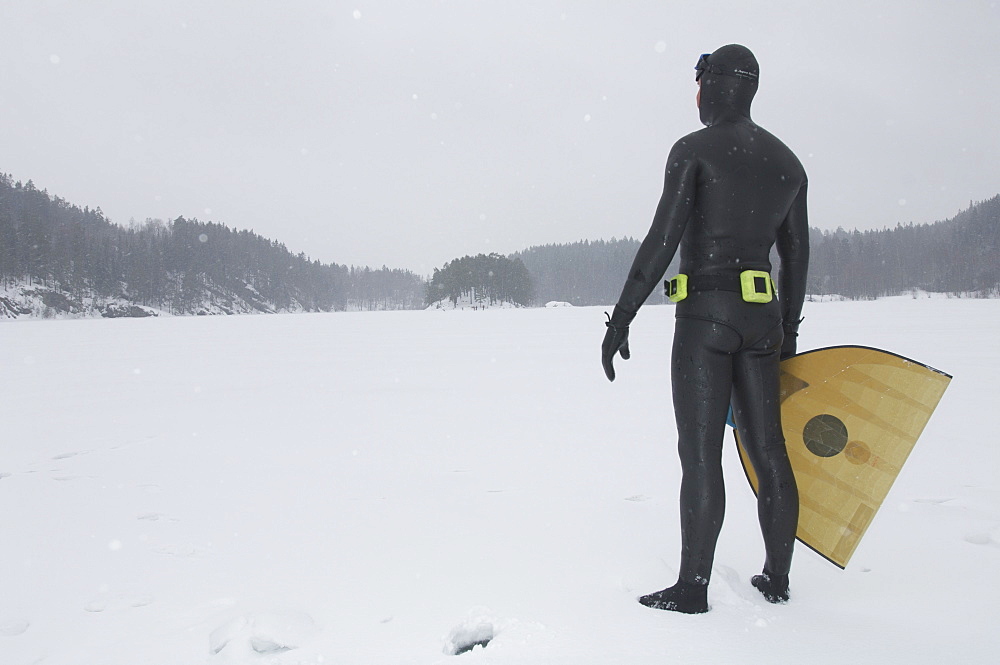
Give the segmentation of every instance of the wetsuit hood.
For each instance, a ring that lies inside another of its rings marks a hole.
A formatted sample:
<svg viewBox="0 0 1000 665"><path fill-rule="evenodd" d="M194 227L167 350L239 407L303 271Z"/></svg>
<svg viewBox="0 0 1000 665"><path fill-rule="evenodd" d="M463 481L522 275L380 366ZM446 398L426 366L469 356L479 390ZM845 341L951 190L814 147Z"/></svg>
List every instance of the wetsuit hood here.
<svg viewBox="0 0 1000 665"><path fill-rule="evenodd" d="M742 118L750 120L750 107L758 86L759 67L756 58L748 48L740 45L733 44L719 48L705 58L706 69L700 72L701 85L699 113L701 122L707 126L726 121L735 122Z"/></svg>

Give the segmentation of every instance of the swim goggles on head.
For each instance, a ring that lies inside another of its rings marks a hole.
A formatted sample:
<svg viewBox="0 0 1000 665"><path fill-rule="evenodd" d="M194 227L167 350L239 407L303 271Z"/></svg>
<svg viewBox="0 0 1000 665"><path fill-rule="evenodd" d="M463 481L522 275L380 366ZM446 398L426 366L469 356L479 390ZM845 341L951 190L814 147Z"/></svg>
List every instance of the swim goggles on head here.
<svg viewBox="0 0 1000 665"><path fill-rule="evenodd" d="M752 81L758 81L758 73L739 69L725 70L720 65L708 63L708 59L711 54L706 53L700 55L695 67L696 73L695 80L699 81L703 73L707 71L712 74L730 76Z"/></svg>

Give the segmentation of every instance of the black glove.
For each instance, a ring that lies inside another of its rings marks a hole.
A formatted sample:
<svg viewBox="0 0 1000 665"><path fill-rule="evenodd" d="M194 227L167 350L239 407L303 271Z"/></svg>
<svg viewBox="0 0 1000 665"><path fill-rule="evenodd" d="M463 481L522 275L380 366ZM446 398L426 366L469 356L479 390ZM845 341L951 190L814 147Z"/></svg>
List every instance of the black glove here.
<svg viewBox="0 0 1000 665"><path fill-rule="evenodd" d="M780 360L796 355L797 349L798 328L803 319L786 322L783 325L784 338L782 344L780 354Z"/></svg>
<svg viewBox="0 0 1000 665"><path fill-rule="evenodd" d="M616 353L619 353L624 360L630 359L630 354L628 342L629 324L635 318L635 313L630 313L616 305L613 315L608 317L607 329L602 346L602 362L606 376L610 381L614 381L615 375L613 360Z"/></svg>

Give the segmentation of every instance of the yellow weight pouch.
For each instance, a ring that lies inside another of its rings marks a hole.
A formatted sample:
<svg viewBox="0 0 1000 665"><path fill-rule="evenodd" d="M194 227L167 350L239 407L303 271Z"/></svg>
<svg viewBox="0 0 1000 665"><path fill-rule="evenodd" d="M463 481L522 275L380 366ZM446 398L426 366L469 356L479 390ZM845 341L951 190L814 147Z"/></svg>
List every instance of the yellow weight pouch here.
<svg viewBox="0 0 1000 665"><path fill-rule="evenodd" d="M740 283L743 300L752 303L769 303L773 298L773 285L770 276L767 272L759 270L745 270L740 275Z"/></svg>
<svg viewBox="0 0 1000 665"><path fill-rule="evenodd" d="M665 289L665 293L671 302L679 302L688 297L688 278L686 274L679 274L664 283Z"/></svg>

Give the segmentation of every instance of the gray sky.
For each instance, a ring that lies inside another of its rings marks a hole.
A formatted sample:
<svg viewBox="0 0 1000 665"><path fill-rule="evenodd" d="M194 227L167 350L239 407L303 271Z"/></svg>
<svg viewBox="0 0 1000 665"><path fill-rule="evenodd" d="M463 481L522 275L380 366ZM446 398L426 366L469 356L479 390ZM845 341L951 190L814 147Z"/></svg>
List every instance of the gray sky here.
<svg viewBox="0 0 1000 665"><path fill-rule="evenodd" d="M810 225L864 229L936 221L1000 192L1000 76L1000 8L995 1L708 2L547 0L159 0L0 0L0 170L82 206L100 207L116 223L187 216L253 230L323 262L409 268L423 275L464 254L517 251L532 245L645 234L659 197L666 155L675 139L699 128L692 68L699 54L736 41L754 50L762 69L753 118L796 150L810 175Z"/></svg>

